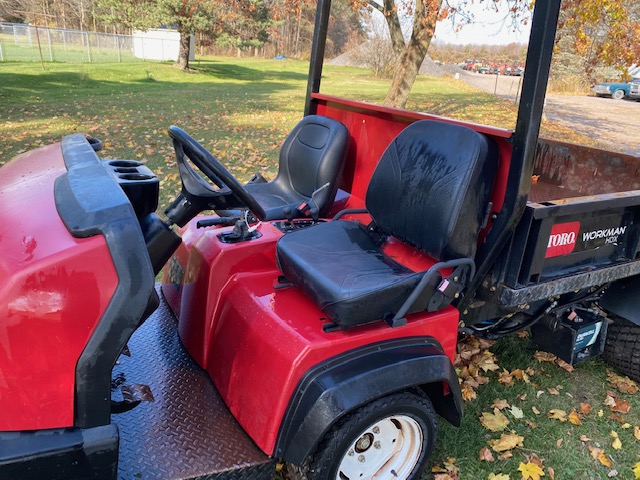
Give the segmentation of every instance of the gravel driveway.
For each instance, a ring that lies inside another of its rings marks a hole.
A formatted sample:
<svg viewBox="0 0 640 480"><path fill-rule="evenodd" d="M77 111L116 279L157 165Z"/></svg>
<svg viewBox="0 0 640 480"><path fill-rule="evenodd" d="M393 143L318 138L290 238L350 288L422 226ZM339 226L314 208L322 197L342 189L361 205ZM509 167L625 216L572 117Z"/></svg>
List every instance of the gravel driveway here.
<svg viewBox="0 0 640 480"><path fill-rule="evenodd" d="M561 123L570 127L577 132L595 139L608 149L634 155L640 157L640 102L587 96L554 95L547 95L544 112L547 119ZM486 75L467 72L461 72L460 79L480 89L514 101L522 77Z"/></svg>

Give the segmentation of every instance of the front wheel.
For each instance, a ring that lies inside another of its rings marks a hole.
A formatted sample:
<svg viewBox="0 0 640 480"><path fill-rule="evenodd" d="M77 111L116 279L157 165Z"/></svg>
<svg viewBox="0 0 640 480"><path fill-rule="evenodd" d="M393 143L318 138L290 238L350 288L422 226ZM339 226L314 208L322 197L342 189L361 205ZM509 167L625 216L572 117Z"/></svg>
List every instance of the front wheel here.
<svg viewBox="0 0 640 480"><path fill-rule="evenodd" d="M373 401L349 414L337 422L323 438L314 454L305 463L299 471L310 480L352 480L381 479L408 480L419 477L431 454L434 444L437 428L436 414L430 401L425 395L412 391L393 394Z"/></svg>
<svg viewBox="0 0 640 480"><path fill-rule="evenodd" d="M618 100L620 100L624 98L625 97L625 93L624 90L618 89L612 94L612 98Z"/></svg>
<svg viewBox="0 0 640 480"><path fill-rule="evenodd" d="M620 317L615 316L613 322L608 327L606 342L603 356L606 361L620 372L634 380L640 382L640 326Z"/></svg>

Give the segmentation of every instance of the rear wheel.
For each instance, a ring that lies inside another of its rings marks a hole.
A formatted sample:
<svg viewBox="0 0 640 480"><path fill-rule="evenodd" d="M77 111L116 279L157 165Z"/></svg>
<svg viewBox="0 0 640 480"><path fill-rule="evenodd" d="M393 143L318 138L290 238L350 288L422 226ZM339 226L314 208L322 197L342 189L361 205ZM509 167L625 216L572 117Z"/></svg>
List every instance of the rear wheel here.
<svg viewBox="0 0 640 480"><path fill-rule="evenodd" d="M612 98L618 100L623 99L625 96L625 94L624 90L618 89L612 94Z"/></svg>
<svg viewBox="0 0 640 480"><path fill-rule="evenodd" d="M619 371L636 381L640 381L640 326L620 317L614 317L614 322L608 326L607 335L604 352L604 359Z"/></svg>
<svg viewBox="0 0 640 480"><path fill-rule="evenodd" d="M334 425L321 441L316 451L297 472L304 477L313 480L348 480L383 479L408 480L418 478L430 456L433 448L437 427L436 415L428 398L423 394L411 391L396 393L373 401L349 414Z"/></svg>

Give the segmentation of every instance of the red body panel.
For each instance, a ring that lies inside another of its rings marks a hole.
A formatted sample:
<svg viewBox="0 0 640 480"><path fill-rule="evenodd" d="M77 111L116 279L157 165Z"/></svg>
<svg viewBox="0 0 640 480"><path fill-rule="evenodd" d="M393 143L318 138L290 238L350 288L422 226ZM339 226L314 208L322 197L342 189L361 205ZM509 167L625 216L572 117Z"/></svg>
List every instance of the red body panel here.
<svg viewBox="0 0 640 480"><path fill-rule="evenodd" d="M271 223L260 226L261 238L233 245L222 243L216 235L225 229L196 229L194 220L185 229L187 241L180 254L182 258L188 251L188 263L182 293L179 326L180 337L189 353L209 374L225 402L239 422L260 448L270 455L273 451L281 421L298 382L310 368L327 359L349 350L380 341L403 337L432 336L441 343L447 355L453 360L457 335L458 311L451 307L436 313L410 315L408 325L398 328L391 328L381 321L343 331L325 333L321 327L327 320L322 311L297 288L274 289L280 273L275 264L275 244L282 234ZM427 256L393 240L384 248L388 253L411 268L422 270L435 263ZM173 284L165 284L162 290L175 298L177 290Z"/></svg>
<svg viewBox="0 0 640 480"><path fill-rule="evenodd" d="M104 238L100 236L82 239L72 237L58 216L53 197L53 180L65 172L60 146L56 144L23 154L0 170L0 309L0 431L45 429L74 426L74 392L76 363L115 290L118 280Z"/></svg>

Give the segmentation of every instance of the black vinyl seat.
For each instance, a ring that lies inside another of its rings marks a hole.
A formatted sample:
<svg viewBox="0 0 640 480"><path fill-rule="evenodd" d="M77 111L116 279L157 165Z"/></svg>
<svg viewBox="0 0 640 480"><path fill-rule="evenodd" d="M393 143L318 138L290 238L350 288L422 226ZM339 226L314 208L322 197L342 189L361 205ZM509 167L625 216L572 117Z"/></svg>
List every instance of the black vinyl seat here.
<svg viewBox="0 0 640 480"><path fill-rule="evenodd" d="M274 220L300 217L305 215L297 209L300 205L309 201L313 193L328 183L330 185L317 194L314 200L318 207L320 216L326 215L334 201L345 162L349 144L349 134L347 129L341 122L322 116L310 115L305 117L296 125L283 144L279 158L279 172L272 182L251 182L243 186L264 209L266 214L264 220ZM217 211L220 216L238 216L238 210Z"/></svg>
<svg viewBox="0 0 640 480"><path fill-rule="evenodd" d="M282 272L289 281L303 290L337 326L344 328L385 318L398 312L421 281L426 272L415 272L401 265L385 254L380 247L380 236L394 236L429 254L436 261L454 261L474 258L477 246L478 235L487 218L489 198L498 166L499 155L495 144L484 136L466 127L440 122L423 120L409 125L391 143L383 154L370 182L366 196L366 206L374 222L375 231L356 222L337 220L290 233L282 237L277 244L277 261ZM424 310L440 281L440 276L429 276L428 285L412 301L410 311Z"/></svg>

